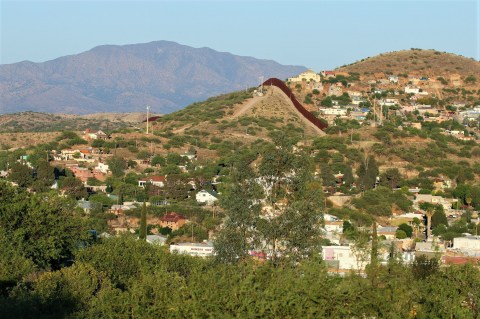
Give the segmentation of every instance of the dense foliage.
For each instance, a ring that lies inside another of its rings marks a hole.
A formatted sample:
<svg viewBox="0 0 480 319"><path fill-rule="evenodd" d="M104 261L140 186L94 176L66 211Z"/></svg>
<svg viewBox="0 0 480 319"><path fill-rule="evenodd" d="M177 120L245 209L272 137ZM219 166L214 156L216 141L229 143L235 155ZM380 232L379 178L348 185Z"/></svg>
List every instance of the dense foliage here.
<svg viewBox="0 0 480 319"><path fill-rule="evenodd" d="M112 318L234 318L341 318L345 317L414 318L476 318L478 314L480 279L479 270L469 265L440 269L429 261L419 262L410 267L403 266L394 258L375 272L375 281L370 277L364 278L353 273L343 277L327 274L325 265L316 258L311 258L294 267L275 267L268 263L244 262L226 265L216 263L212 260L169 254L162 249L128 237L107 240L80 251L73 266L20 279L17 286L1 290L0 307L4 316L12 318L91 318L95 317Z"/></svg>

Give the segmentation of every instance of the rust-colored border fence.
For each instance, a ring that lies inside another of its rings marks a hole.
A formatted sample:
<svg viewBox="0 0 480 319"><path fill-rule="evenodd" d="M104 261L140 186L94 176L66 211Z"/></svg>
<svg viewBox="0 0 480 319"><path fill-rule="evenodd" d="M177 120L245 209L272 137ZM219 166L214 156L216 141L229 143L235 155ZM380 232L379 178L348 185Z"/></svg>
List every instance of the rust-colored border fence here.
<svg viewBox="0 0 480 319"><path fill-rule="evenodd" d="M329 125L323 122L312 114L301 105L295 97L291 90L287 86L283 81L277 78L270 78L263 83L264 86L272 85L277 87L283 91L290 99L295 107L303 116L317 127L322 130L326 129Z"/></svg>

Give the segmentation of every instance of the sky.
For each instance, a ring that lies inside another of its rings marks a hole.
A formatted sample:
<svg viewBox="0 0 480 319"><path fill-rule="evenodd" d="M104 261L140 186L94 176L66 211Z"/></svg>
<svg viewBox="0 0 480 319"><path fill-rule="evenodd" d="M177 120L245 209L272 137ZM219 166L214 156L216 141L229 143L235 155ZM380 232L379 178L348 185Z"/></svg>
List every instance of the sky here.
<svg viewBox="0 0 480 319"><path fill-rule="evenodd" d="M301 65L318 71L330 69L381 53L413 48L432 49L458 54L480 60L480 0L460 1L427 0L423 1L404 0L400 1L386 0L366 1L358 0L314 1L272 1L268 0L206 1L124 1L120 0L82 1L0 0L0 64L14 63L25 60L42 62L66 55L81 53L99 45L108 44L129 44L168 40L194 47L209 47L215 50L246 56L274 60L282 64Z"/></svg>

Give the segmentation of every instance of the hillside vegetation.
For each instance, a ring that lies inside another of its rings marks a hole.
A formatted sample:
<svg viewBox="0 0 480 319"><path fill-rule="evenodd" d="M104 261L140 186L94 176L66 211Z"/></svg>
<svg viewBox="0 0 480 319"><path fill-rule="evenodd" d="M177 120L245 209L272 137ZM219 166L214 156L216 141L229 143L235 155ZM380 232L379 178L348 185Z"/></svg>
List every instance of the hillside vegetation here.
<svg viewBox="0 0 480 319"><path fill-rule="evenodd" d="M336 70L344 72L354 72L362 74L373 73L410 74L416 74L424 76L435 75L437 76L444 75L458 74L463 77L471 75L480 75L480 62L461 56L449 53L432 50L411 49L413 50L408 50L385 53L363 59L354 63L340 67Z"/></svg>

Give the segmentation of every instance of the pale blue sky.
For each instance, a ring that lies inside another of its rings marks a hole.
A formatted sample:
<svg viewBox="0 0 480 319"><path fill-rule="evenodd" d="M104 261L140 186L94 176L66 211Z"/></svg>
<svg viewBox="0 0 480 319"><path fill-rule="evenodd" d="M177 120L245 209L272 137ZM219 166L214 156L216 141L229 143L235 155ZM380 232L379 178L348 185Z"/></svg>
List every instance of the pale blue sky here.
<svg viewBox="0 0 480 319"><path fill-rule="evenodd" d="M412 48L435 49L480 59L480 0L462 1L393 1L389 0L377 1L224 1L12 1L0 0L0 63L12 63L24 60L41 62L65 55L79 53L103 44L128 44L164 40L168 40L195 47L206 47L235 54L275 60L283 64L303 65L319 71L332 68L384 52Z"/></svg>

